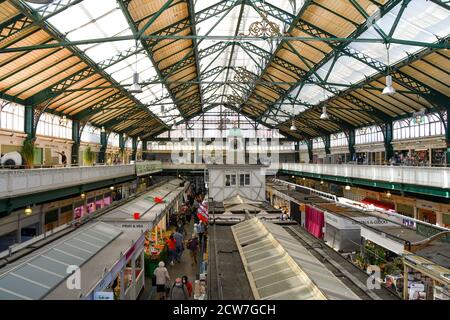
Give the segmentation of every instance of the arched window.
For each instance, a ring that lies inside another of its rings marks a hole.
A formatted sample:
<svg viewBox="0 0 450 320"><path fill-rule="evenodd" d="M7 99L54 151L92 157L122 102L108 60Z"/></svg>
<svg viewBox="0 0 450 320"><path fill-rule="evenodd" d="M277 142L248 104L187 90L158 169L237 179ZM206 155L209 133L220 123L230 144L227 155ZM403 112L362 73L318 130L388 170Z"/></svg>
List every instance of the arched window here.
<svg viewBox="0 0 450 320"><path fill-rule="evenodd" d="M0 100L0 128L20 132L24 132L24 106L14 103L10 103L4 100Z"/></svg>
<svg viewBox="0 0 450 320"><path fill-rule="evenodd" d="M415 139L424 137L445 135L445 130L444 125L437 113L429 113L431 114L420 115L410 118L400 120L393 122L393 140ZM446 119L447 115L445 112L444 119Z"/></svg>
<svg viewBox="0 0 450 320"><path fill-rule="evenodd" d="M355 144L359 145L360 144L364 144L379 143L384 141L384 139L382 131L380 126L375 125L375 126L364 127L357 129L355 129Z"/></svg>
<svg viewBox="0 0 450 320"><path fill-rule="evenodd" d="M348 146L348 142L346 134L343 132L338 132L340 133L332 134L331 133L330 140L330 145L331 147L335 147Z"/></svg>

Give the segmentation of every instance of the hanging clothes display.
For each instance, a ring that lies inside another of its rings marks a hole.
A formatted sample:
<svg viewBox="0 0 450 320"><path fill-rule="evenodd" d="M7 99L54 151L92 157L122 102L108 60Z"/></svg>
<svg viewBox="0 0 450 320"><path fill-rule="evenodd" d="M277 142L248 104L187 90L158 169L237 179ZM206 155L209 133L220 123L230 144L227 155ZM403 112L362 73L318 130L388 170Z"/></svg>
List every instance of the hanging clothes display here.
<svg viewBox="0 0 450 320"><path fill-rule="evenodd" d="M323 231L324 223L324 213L321 211L308 205L306 205L305 214L305 227L308 232L314 236L320 239L323 239L324 235Z"/></svg>

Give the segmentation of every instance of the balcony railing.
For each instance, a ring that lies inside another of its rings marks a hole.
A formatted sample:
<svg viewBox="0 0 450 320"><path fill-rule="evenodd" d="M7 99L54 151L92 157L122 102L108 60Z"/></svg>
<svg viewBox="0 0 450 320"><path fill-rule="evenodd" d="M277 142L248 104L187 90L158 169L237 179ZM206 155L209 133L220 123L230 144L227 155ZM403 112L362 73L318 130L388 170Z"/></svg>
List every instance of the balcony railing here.
<svg viewBox="0 0 450 320"><path fill-rule="evenodd" d="M38 169L14 170L0 170L0 198L5 198L13 196L18 196L37 192L41 192L93 182L126 176L135 175L135 164L129 164L127 165L106 165L83 167L42 168Z"/></svg>
<svg viewBox="0 0 450 320"><path fill-rule="evenodd" d="M327 175L344 177L365 179L369 180L418 185L442 188L448 188L449 184L450 168L442 167L420 167L398 166L366 165L338 164L307 164L285 163L280 166L282 170L309 173L321 175Z"/></svg>

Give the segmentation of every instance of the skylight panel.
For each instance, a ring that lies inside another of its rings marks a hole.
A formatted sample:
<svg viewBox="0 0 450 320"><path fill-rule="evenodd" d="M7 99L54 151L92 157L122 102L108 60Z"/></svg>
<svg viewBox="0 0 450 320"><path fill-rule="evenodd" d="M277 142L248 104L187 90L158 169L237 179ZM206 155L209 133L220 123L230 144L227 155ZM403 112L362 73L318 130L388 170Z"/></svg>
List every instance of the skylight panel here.
<svg viewBox="0 0 450 320"><path fill-rule="evenodd" d="M315 105L327 99L333 95L332 93L328 91L323 89L319 86L312 84L308 84L303 87L298 96L298 100L299 99L306 102L307 103Z"/></svg>
<svg viewBox="0 0 450 320"><path fill-rule="evenodd" d="M423 42L434 42L438 40L436 36L445 37L450 33L450 13L443 8L429 1L423 0L416 0L410 2L408 6L405 10L399 22L393 35L395 39L409 40ZM375 59L387 64L387 55L385 45L380 43L370 43L356 42L350 44L350 47L366 54ZM421 47L392 43L389 48L391 65L407 57L407 54L417 52ZM379 27L383 29L388 34L398 14L400 8L400 4L381 19L376 22ZM360 38L371 38L376 32L373 26L362 34ZM377 34L377 38L381 37Z"/></svg>
<svg viewBox="0 0 450 320"><path fill-rule="evenodd" d="M376 70L365 64L351 57L345 56L341 56L337 61L334 66L328 79L329 82L343 84L350 84L358 82L364 79L365 75L369 76L377 72Z"/></svg>

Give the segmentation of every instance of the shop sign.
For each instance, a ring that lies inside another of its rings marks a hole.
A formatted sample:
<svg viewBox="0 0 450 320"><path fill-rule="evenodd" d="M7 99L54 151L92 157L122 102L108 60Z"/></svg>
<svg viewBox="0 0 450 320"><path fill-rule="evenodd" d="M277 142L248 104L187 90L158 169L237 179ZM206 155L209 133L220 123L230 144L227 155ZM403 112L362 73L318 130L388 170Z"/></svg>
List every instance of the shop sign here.
<svg viewBox="0 0 450 320"><path fill-rule="evenodd" d="M114 293L112 292L95 292L94 295L94 300L114 300Z"/></svg>
<svg viewBox="0 0 450 320"><path fill-rule="evenodd" d="M355 217L354 219L366 225L375 227L380 226L397 226L396 224L384 219L381 219L377 217Z"/></svg>
<svg viewBox="0 0 450 320"><path fill-rule="evenodd" d="M429 202L421 200L417 200L416 202L416 206L419 208L424 209L438 211L440 211L440 206L432 202Z"/></svg>
<svg viewBox="0 0 450 320"><path fill-rule="evenodd" d="M414 220L406 218L403 218L403 225L405 225L407 227L414 229L416 229L416 222Z"/></svg>
<svg viewBox="0 0 450 320"><path fill-rule="evenodd" d="M152 225L152 223L134 222L121 222L119 223L115 223L115 225L125 230L131 230L140 229L145 231L150 229Z"/></svg>

